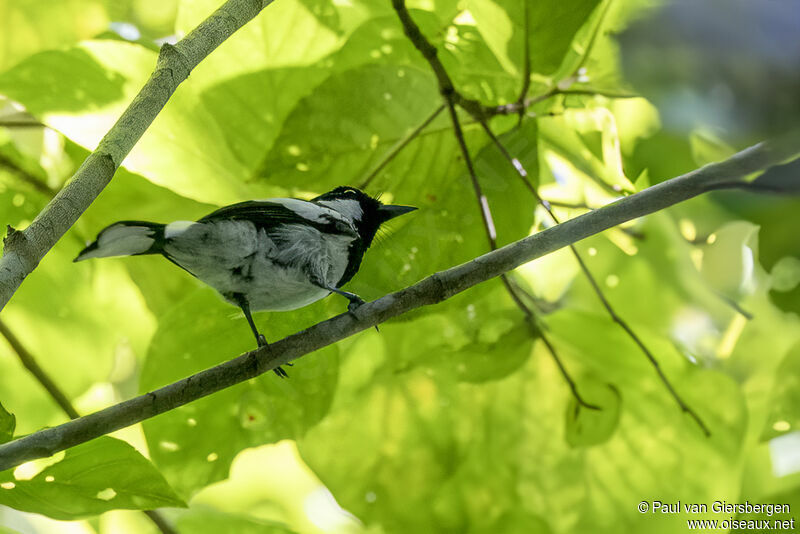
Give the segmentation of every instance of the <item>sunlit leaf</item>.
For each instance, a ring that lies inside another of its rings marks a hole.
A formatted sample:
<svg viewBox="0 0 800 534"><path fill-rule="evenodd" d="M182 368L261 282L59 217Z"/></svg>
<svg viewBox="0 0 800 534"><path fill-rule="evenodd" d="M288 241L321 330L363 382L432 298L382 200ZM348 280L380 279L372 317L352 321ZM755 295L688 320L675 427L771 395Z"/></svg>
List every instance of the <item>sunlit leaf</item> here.
<svg viewBox="0 0 800 534"><path fill-rule="evenodd" d="M91 37L107 28L109 17L104 8L103 2L99 0L68 0L57 4L47 5L32 0L3 0L0 4L0 32L4 37L0 45L0 71L4 70L31 54L43 50L71 44L77 41Z"/></svg>
<svg viewBox="0 0 800 534"><path fill-rule="evenodd" d="M30 479L17 479L12 471L1 472L2 488L0 495L0 503L19 510L40 513L56 519L74 519L98 514L111 509L150 509L165 506L185 506L150 462L127 443L110 437L102 437L68 450L63 459L41 471Z"/></svg>
<svg viewBox="0 0 800 534"><path fill-rule="evenodd" d="M156 53L141 46L117 41L91 41L67 50L45 52L32 56L0 77L0 92L21 103L33 114L83 147L93 149L146 80L155 65ZM189 87L173 98L125 161L125 166L156 183L191 198L217 203L232 202L251 195L243 180L248 171L227 147L223 133L216 124L209 110L204 111L199 95Z"/></svg>
<svg viewBox="0 0 800 534"><path fill-rule="evenodd" d="M596 445L608 440L613 433L619 421L621 399L619 391L612 385L586 380L580 380L580 391L584 400L599 409L593 409L580 405L574 397L566 408L566 440L572 447L583 447Z"/></svg>
<svg viewBox="0 0 800 534"><path fill-rule="evenodd" d="M230 463L238 452L247 447L300 437L327 413L338 374L337 348L331 347L305 357L294 366L285 368L291 378L282 380L272 372L146 421L144 427L153 460L176 489L186 495L227 476ZM141 381L142 391L148 391L175 381L256 348L255 340L241 312L225 303L211 289L201 289L190 295L159 318L159 327L144 365ZM323 303L292 312L255 314L255 320L268 339L273 341L324 318L328 307ZM174 275L187 276L175 268ZM338 302L342 310L346 303Z"/></svg>

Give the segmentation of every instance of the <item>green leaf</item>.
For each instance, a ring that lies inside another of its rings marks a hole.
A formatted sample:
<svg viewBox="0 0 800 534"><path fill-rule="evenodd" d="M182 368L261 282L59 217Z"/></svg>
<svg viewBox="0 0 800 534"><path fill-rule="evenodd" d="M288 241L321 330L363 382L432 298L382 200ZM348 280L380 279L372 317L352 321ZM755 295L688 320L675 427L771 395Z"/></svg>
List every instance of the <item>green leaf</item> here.
<svg viewBox="0 0 800 534"><path fill-rule="evenodd" d="M297 532L283 524L272 521L260 520L255 518L239 516L232 514L219 512L207 509L194 509L189 512L181 515L177 522L178 529L182 532L197 534L216 534L220 532L235 532L239 534L292 534Z"/></svg>
<svg viewBox="0 0 800 534"><path fill-rule="evenodd" d="M741 221L732 221L714 232L714 238L713 242L705 246L703 250L701 272L711 287L727 298L735 302L745 295L751 294L755 290L759 274L757 270L758 244L758 227L749 222Z"/></svg>
<svg viewBox="0 0 800 534"><path fill-rule="evenodd" d="M7 411L0 403L0 443L4 443L10 441L13 437L16 424L16 419L14 415Z"/></svg>
<svg viewBox="0 0 800 534"><path fill-rule="evenodd" d="M42 121L85 148L93 149L147 79L155 65L156 53L139 45L116 41L88 41L68 50L45 52L32 56L0 77L0 92L22 104ZM246 169L229 149L223 132L190 84L171 98L168 105L125 160L126 168L178 193L197 200L216 203L229 203L253 195L242 179L247 173Z"/></svg>
<svg viewBox="0 0 800 534"><path fill-rule="evenodd" d="M407 217L389 225L389 239L373 247L366 257L359 274L350 285L356 292L370 298L385 294L388 290L412 284L436 271L467 261L488 251L489 247L477 198L469 177L459 159L459 150L453 135L444 124L443 130L418 139L409 145L407 154L397 158L376 181L387 184L386 188L403 192L397 201L421 208ZM529 234L534 217L533 197L520 180L513 167L505 160L494 146L486 146L487 139L480 130L472 129L466 132L467 139L483 149L471 149L476 171L491 210L499 246ZM527 121L520 127L500 137L504 145L512 149L529 172L531 181L535 182L538 172L538 139L535 121ZM437 233L428 232L428 228L437 228ZM476 293L486 288L475 288Z"/></svg>
<svg viewBox="0 0 800 534"><path fill-rule="evenodd" d="M338 376L338 348L330 347L304 357L293 366L285 368L291 378L284 381L271 372L143 422L152 459L180 494L188 495L210 483L227 477L230 463L238 452L247 447L300 437L327 413ZM254 338L244 317L210 289L204 288L193 293L161 317L143 368L140 387L144 391L152 390L256 348ZM329 313L325 301L291 312L253 315L266 339L273 341L335 313ZM333 298L327 300L341 312L346 304Z"/></svg>
<svg viewBox="0 0 800 534"><path fill-rule="evenodd" d="M566 442L573 447L585 447L599 444L609 440L619 422L621 400L619 391L612 384L603 384L597 381L581 379L579 390L583 400L600 409L596 410L581 406L573 396L566 410Z"/></svg>
<svg viewBox="0 0 800 534"><path fill-rule="evenodd" d="M535 73L550 74L559 67L576 33L587 20L595 8L599 4L599 0L568 0L563 2L544 2L528 3L528 29L531 71ZM470 0L466 5L468 10L472 13L478 29L493 52L507 69L517 68L508 72L523 72L525 21L525 2L521 0Z"/></svg>
<svg viewBox="0 0 800 534"><path fill-rule="evenodd" d="M38 513L57 519L67 520L90 516L114 509L129 509L144 510L168 506L186 506L151 463L132 447L124 441L105 436L67 450L63 459L47 467L29 480L17 480L11 470L0 473L1 480L0 503L22 511Z"/></svg>
<svg viewBox="0 0 800 534"><path fill-rule="evenodd" d="M307 98L301 101L286 121L277 140L268 154L260 172L270 183L302 190L313 184L320 192L345 183L358 183L379 160L383 152L390 148L415 126L422 122L437 106L437 91L433 76L417 69L370 65L330 77ZM352 87L360 87L359 91L353 91Z"/></svg>
<svg viewBox="0 0 800 534"><path fill-rule="evenodd" d="M475 291L463 296L458 296L428 313L420 313L414 318L382 325L379 336L387 356L373 364L385 367L381 372L407 372L413 367L420 367L438 373L442 372L460 381L478 383L504 378L524 365L530 355L535 335L521 313L508 296L504 287L499 283L494 283L480 291ZM408 336L409 331L415 332L415 336Z"/></svg>
<svg viewBox="0 0 800 534"><path fill-rule="evenodd" d="M771 391L769 404L770 410L761 434L761 440L765 441L784 434L790 430L800 428L800 343L792 348L786 355L775 373L775 383Z"/></svg>
<svg viewBox="0 0 800 534"><path fill-rule="evenodd" d="M0 4L0 32L4 37L0 43L0 72L28 56L45 49L56 48L89 38L107 28L109 18L101 0L66 0L57 4L47 5L32 0L3 0Z"/></svg>
<svg viewBox="0 0 800 534"><path fill-rule="evenodd" d="M198 82L202 86L235 76L263 69L270 69L291 66L309 66L319 62L342 45L342 38L324 24L299 0L280 1L271 5L255 19L222 44L208 59L203 61L192 74L193 79L197 74ZM218 0L180 0L176 31L186 34L205 19L224 2ZM298 46L299 40L298 36L302 36L302 46Z"/></svg>

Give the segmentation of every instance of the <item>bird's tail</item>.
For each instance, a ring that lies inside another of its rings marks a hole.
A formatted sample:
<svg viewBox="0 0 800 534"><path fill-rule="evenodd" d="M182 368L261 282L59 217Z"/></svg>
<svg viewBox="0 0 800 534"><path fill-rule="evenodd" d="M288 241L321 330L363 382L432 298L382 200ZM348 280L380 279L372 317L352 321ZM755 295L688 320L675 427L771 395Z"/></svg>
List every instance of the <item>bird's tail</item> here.
<svg viewBox="0 0 800 534"><path fill-rule="evenodd" d="M142 221L119 221L103 229L98 235L96 240L83 249L73 261L77 262L91 258L161 253L164 241L164 224L146 222Z"/></svg>

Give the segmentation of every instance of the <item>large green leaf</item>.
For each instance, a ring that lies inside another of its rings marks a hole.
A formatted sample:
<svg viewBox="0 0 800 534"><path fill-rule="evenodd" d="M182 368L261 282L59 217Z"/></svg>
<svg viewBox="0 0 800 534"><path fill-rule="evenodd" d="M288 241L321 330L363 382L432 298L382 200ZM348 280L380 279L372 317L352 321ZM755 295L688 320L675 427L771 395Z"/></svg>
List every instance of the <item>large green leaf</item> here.
<svg viewBox="0 0 800 534"><path fill-rule="evenodd" d="M293 367L286 369L291 378L282 380L272 372L146 421L144 427L152 458L173 486L186 496L212 482L226 478L231 461L238 452L247 447L300 437L327 413L338 375L338 349L331 347L306 356ZM159 327L147 356L141 379L141 390L148 391L185 377L255 348L255 340L243 316L208 288L195 292L159 319ZM294 312L255 314L255 320L268 340L274 340L314 323L328 315L343 311L346 302L332 299Z"/></svg>
<svg viewBox="0 0 800 534"><path fill-rule="evenodd" d="M21 103L44 122L85 148L93 149L144 83L155 65L156 53L141 46L117 41L89 41L68 50L45 52L32 56L0 77L0 92ZM192 198L217 204L235 201L253 195L243 181L247 170L227 147L224 133L190 84L176 93L124 162L127 169L140 173L155 183Z"/></svg>
<svg viewBox="0 0 800 534"><path fill-rule="evenodd" d="M511 72L517 74L523 73L526 23L526 12L527 18L528 46L532 73L550 74L559 67L576 33L587 20L595 8L599 4L599 0L570 0L562 2L528 2L524 0L470 0L465 4L473 17L477 28L500 62Z"/></svg>
<svg viewBox="0 0 800 534"><path fill-rule="evenodd" d="M502 380L476 384L454 383L454 373L440 367L419 368L399 373L373 374L369 381L349 379L338 391L334 411L299 442L302 455L319 476L334 492L340 503L370 525L379 526L387 532L446 532L476 530L483 532L502 521L510 529L536 523L543 530L542 517L557 531L617 532L619 518L639 522L638 513L625 506L627 502L639 503L642 494L688 495L703 499L727 495L736 478L731 468L736 463L742 435L737 429L743 416L742 400L731 381L715 373L691 372L677 380L688 382L680 391L710 392L727 402L702 410L714 433L709 441L688 418L683 418L670 397L654 387L658 384L645 363L621 370L627 377L620 389L625 400L619 430L607 441L578 454L564 445L565 423L561 416L568 394L555 368L540 349L521 369ZM376 334L373 342L355 344L347 354L348 376L358 375L359 364L366 370L381 351L382 339ZM635 359L635 347L626 348L616 331L600 326L589 333L595 345L615 347L614 356L627 360ZM557 326L559 333L586 329L586 317L562 311L563 323ZM672 486L664 486L662 475L680 467L682 476L671 478ZM598 500L598 507L575 508L569 504L584 499ZM645 448L652 454L631 457L629 451ZM620 384L621 372L612 372L609 379ZM580 360L595 358L595 352L581 354ZM714 473L715 484L708 484L708 473ZM414 515L400 512L410 508L417 510Z"/></svg>
<svg viewBox="0 0 800 534"><path fill-rule="evenodd" d="M113 509L149 509L168 506L185 506L151 463L126 442L105 436L70 449L60 461L45 468L32 478L19 481L11 470L0 473L2 488L0 492L0 503L19 510L43 514L56 519L73 519L95 515Z"/></svg>
<svg viewBox="0 0 800 534"><path fill-rule="evenodd" d="M423 121L438 105L436 86L432 74L413 68L402 68L383 66L365 66L330 78L299 104L287 119L276 142L270 151L260 171L270 183L307 190L312 183L323 191L345 183L354 183L379 161L383 153L402 138L410 129Z"/></svg>
<svg viewBox="0 0 800 534"><path fill-rule="evenodd" d="M32 0L3 0L0 4L0 33L4 37L0 41L0 71L4 70L25 57L39 51L71 44L82 39L89 38L107 28L109 19L101 0L68 0L54 4L48 5Z"/></svg>

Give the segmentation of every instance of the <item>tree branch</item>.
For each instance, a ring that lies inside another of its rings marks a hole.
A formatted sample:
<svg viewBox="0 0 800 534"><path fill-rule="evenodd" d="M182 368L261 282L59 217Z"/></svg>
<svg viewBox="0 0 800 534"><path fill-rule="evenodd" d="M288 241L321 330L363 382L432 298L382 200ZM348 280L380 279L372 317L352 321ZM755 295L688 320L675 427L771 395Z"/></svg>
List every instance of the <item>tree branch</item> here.
<svg viewBox="0 0 800 534"><path fill-rule="evenodd" d="M800 134L795 133L790 136L757 144L738 153L724 161L708 165L684 175L664 182L481 256L471 261L432 275L416 284L363 305L354 313L344 313L260 349L243 355L159 389L80 418L0 445L0 471L34 459L44 457L160 414L254 377L411 310L443 301L480 283L505 273L523 264L617 225L658 211L716 188L721 184L737 180L781 162L800 152Z"/></svg>
<svg viewBox="0 0 800 534"><path fill-rule="evenodd" d="M255 16L274 0L229 0L175 45L163 45L153 74L116 123L100 142L96 150L86 158L72 179L23 232L9 228L3 255L0 259L0 311L5 306L24 279L100 193L109 182L124 159L158 114L181 82L186 79L193 68L232 34Z"/></svg>
<svg viewBox="0 0 800 534"><path fill-rule="evenodd" d="M22 364L35 378L70 419L74 419L80 417L80 415L63 392L50 377L41 367L33 356L24 346L3 321L0 320L0 333L6 340L18 357Z"/></svg>

